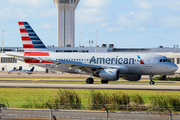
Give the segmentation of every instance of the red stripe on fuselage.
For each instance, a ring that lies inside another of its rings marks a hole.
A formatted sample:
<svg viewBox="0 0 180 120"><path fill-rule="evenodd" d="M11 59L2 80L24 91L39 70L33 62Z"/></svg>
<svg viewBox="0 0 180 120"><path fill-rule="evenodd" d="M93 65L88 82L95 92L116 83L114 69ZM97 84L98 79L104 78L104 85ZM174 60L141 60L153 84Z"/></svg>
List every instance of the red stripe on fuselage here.
<svg viewBox="0 0 180 120"><path fill-rule="evenodd" d="M27 33L26 29L20 29L20 33Z"/></svg>
<svg viewBox="0 0 180 120"><path fill-rule="evenodd" d="M23 60L27 63L40 63L40 60L38 59L25 59Z"/></svg>
<svg viewBox="0 0 180 120"><path fill-rule="evenodd" d="M23 22L18 22L19 25L24 25Z"/></svg>
<svg viewBox="0 0 180 120"><path fill-rule="evenodd" d="M38 59L25 59L23 60L27 63L54 63L51 61L44 61L46 60L41 61Z"/></svg>
<svg viewBox="0 0 180 120"><path fill-rule="evenodd" d="M49 56L49 53L39 52L25 52L24 56Z"/></svg>
<svg viewBox="0 0 180 120"><path fill-rule="evenodd" d="M23 44L23 48L34 48L34 45L32 44Z"/></svg>
<svg viewBox="0 0 180 120"><path fill-rule="evenodd" d="M22 39L22 41L30 41L32 39L29 37L21 37Z"/></svg>
<svg viewBox="0 0 180 120"><path fill-rule="evenodd" d="M42 63L54 63L51 61L47 61L43 60L43 61L40 62Z"/></svg>

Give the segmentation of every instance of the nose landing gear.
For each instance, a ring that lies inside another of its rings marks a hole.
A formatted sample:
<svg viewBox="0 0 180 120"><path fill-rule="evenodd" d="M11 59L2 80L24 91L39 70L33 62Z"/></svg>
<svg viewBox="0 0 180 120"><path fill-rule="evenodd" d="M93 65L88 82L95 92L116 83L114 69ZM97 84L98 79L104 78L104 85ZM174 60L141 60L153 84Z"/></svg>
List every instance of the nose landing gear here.
<svg viewBox="0 0 180 120"><path fill-rule="evenodd" d="M150 85L154 85L155 83L153 80L153 75L149 75L150 79L150 83L149 81Z"/></svg>

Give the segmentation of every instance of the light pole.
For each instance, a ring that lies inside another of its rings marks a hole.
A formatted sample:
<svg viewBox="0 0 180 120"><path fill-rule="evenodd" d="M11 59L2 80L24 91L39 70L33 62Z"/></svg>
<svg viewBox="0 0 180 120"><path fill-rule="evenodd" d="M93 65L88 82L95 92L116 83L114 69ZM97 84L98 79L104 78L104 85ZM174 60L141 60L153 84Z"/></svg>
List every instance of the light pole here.
<svg viewBox="0 0 180 120"><path fill-rule="evenodd" d="M79 51L80 53L81 41L81 34L84 32L79 32Z"/></svg>
<svg viewBox="0 0 180 120"><path fill-rule="evenodd" d="M4 31L0 31L2 32L2 54L3 52L3 35Z"/></svg>
<svg viewBox="0 0 180 120"><path fill-rule="evenodd" d="M95 30L96 34L96 43L95 48L95 52L97 52L97 34L98 30Z"/></svg>

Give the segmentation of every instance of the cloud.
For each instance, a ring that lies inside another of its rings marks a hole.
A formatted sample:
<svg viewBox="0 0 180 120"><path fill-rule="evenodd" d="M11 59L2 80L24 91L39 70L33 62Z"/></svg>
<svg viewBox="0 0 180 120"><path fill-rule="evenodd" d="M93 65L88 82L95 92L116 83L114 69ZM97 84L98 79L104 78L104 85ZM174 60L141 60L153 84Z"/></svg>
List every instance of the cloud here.
<svg viewBox="0 0 180 120"><path fill-rule="evenodd" d="M50 9L46 7L43 7L44 6L50 1L48 0L44 0L43 2L40 0L7 0L5 1L1 1L0 3L1 7L0 14L1 17L0 21L3 22L8 22L10 21L22 19L26 19L36 17L36 18L47 17L56 16L57 12L55 7ZM32 8L33 6L33 10ZM42 6L43 8L41 8Z"/></svg>
<svg viewBox="0 0 180 120"><path fill-rule="evenodd" d="M135 13L133 12L132 12L128 15L133 15Z"/></svg>
<svg viewBox="0 0 180 120"><path fill-rule="evenodd" d="M0 21L4 21L5 22L9 21L13 19L23 19L27 17L28 15L32 13L32 10L31 10L20 8L13 7L9 6L10 7L5 7L1 9L0 14L1 18Z"/></svg>
<svg viewBox="0 0 180 120"><path fill-rule="evenodd" d="M56 16L57 15L57 11L55 7L51 9L46 9L40 10L38 14L37 13L38 17L49 17Z"/></svg>
<svg viewBox="0 0 180 120"><path fill-rule="evenodd" d="M124 29L120 27L110 27L109 26L108 31L122 31Z"/></svg>
<svg viewBox="0 0 180 120"><path fill-rule="evenodd" d="M86 9L82 8L84 9L79 9L76 14L77 22L80 23L91 23L102 22L105 18L105 16L103 15L101 10L99 9L94 8Z"/></svg>
<svg viewBox="0 0 180 120"><path fill-rule="evenodd" d="M170 0L172 1L168 1L164 3L164 7L167 8L171 9L172 10L180 10L180 1L178 0Z"/></svg>
<svg viewBox="0 0 180 120"><path fill-rule="evenodd" d="M174 16L175 17L167 18L163 19L162 21L163 21L165 26L168 27L180 27L180 17Z"/></svg>
<svg viewBox="0 0 180 120"><path fill-rule="evenodd" d="M137 13L135 16L136 19L142 20L146 19L147 20L153 17L153 13L147 11L144 11Z"/></svg>
<svg viewBox="0 0 180 120"><path fill-rule="evenodd" d="M133 22L130 18L129 19L127 15L121 15L118 20L119 25L123 27L131 27L132 26L132 22Z"/></svg>
<svg viewBox="0 0 180 120"><path fill-rule="evenodd" d="M97 8L102 7L108 5L109 0L83 0L85 1L81 1L83 5L83 6L88 7L94 8L95 6L96 8L99 7Z"/></svg>
<svg viewBox="0 0 180 120"><path fill-rule="evenodd" d="M118 22L121 27L148 27L150 24L151 23L155 21L155 15L154 17L153 13L149 12L141 11L143 12L138 12L128 15L124 14L119 17Z"/></svg>
<svg viewBox="0 0 180 120"><path fill-rule="evenodd" d="M108 26L110 24L108 23L102 23L101 26L104 27Z"/></svg>
<svg viewBox="0 0 180 120"><path fill-rule="evenodd" d="M159 9L164 10L180 10L180 1L178 0L163 0L163 2L159 0L149 0L151 1L147 0L134 0L134 2L132 2L131 6L132 6L139 9L139 8L142 9L149 10L147 9L151 10L149 9L153 10L151 9L156 10L161 10Z"/></svg>
<svg viewBox="0 0 180 120"><path fill-rule="evenodd" d="M41 29L50 29L54 27L55 26L51 23L42 22L44 23L41 25Z"/></svg>
<svg viewBox="0 0 180 120"><path fill-rule="evenodd" d="M9 3L10 4L22 6L33 7L34 9L34 7L38 8L43 7L47 5L49 5L47 4L51 1L47 0L42 0L44 1L40 0L7 0Z"/></svg>
<svg viewBox="0 0 180 120"><path fill-rule="evenodd" d="M146 28L142 27L141 28L140 26L139 31L146 31Z"/></svg>
<svg viewBox="0 0 180 120"><path fill-rule="evenodd" d="M137 5L142 9L151 9L152 7L152 6L151 2L147 1L149 2L145 1L139 1L141 2L137 2Z"/></svg>

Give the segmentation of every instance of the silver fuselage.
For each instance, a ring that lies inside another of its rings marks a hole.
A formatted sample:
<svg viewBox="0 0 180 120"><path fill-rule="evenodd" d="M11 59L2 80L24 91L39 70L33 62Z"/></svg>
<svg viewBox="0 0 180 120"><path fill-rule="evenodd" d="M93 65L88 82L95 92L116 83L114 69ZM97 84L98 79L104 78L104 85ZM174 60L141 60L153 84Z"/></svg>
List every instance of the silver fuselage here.
<svg viewBox="0 0 180 120"><path fill-rule="evenodd" d="M167 57L161 55L148 53L100 53L51 53L50 51L50 56L44 57L40 57L46 60L50 60L49 59L58 61L59 60L73 61L80 62L84 64L88 64L101 66L103 68L114 68L119 69L121 74L140 75L150 75L169 74L173 73L178 69L177 65L171 62L166 62L168 61L163 62L163 60L168 59ZM70 67L62 64L61 65L57 65L50 63L34 63L34 65L58 71L72 73L84 73L84 72L75 68L70 69ZM143 64L139 61L143 61L144 64ZM136 57L140 55L140 58ZM92 74L90 73L85 73L86 74ZM162 60L161 62L159 61Z"/></svg>

